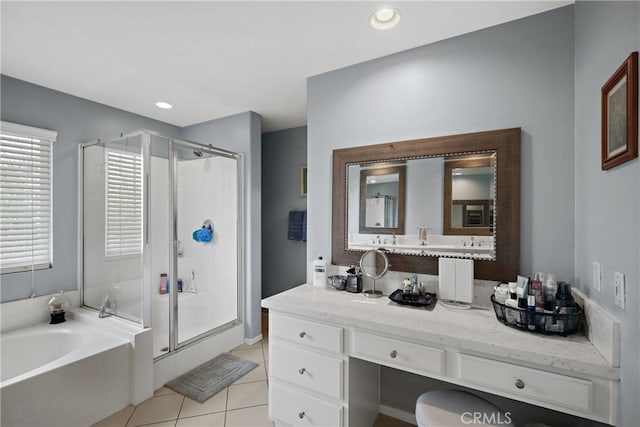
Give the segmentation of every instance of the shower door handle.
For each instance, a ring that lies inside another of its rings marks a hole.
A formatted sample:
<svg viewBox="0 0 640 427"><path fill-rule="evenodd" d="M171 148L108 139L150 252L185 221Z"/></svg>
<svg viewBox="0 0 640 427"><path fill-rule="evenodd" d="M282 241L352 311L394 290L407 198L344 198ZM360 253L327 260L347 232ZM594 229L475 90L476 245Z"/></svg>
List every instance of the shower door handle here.
<svg viewBox="0 0 640 427"><path fill-rule="evenodd" d="M150 175L146 174L145 179L145 188L144 192L145 198L145 204L148 208L150 202L149 183L149 176ZM147 217L146 219L145 217L145 223L144 227L145 239L146 244L150 244L150 222Z"/></svg>

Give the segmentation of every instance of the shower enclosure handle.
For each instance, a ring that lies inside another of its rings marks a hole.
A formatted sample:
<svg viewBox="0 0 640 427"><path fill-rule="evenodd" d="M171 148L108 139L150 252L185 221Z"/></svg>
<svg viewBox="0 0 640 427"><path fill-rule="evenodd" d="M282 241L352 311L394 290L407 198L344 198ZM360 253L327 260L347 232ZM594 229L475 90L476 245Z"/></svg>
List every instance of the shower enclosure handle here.
<svg viewBox="0 0 640 427"><path fill-rule="evenodd" d="M145 188L144 192L145 196L145 205L148 206L150 205L150 201L149 180L149 175L147 172L145 182ZM146 244L150 244L150 221L145 221L145 227L144 231L145 235L145 240Z"/></svg>

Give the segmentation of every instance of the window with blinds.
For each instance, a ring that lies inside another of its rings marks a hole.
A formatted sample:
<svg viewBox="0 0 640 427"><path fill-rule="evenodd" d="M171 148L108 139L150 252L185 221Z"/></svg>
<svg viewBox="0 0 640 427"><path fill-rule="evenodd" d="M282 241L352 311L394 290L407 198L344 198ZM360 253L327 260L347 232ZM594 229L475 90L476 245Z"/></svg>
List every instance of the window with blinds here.
<svg viewBox="0 0 640 427"><path fill-rule="evenodd" d="M111 149L106 149L106 218L105 253L107 257L138 255L142 253L142 159L140 154L123 152Z"/></svg>
<svg viewBox="0 0 640 427"><path fill-rule="evenodd" d="M0 273L7 273L52 268L52 146L57 137L57 132L0 121Z"/></svg>

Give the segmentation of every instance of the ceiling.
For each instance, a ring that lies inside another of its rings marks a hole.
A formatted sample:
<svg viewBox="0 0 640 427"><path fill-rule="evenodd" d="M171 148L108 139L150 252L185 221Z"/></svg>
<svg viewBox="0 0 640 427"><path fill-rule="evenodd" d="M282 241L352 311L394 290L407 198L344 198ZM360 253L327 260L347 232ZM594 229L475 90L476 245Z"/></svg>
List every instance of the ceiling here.
<svg viewBox="0 0 640 427"><path fill-rule="evenodd" d="M261 114L263 132L306 125L306 78L311 76L566 5L573 1L468 1L438 2L434 1L388 2L354 1L350 2L304 1L151 2L81 1L59 2L1 1L1 70L3 74L179 126L185 126L250 110ZM374 30L368 23L369 16L377 7L391 5L401 10L402 17L396 28L384 31ZM156 101L167 101L175 106L170 110L162 110L154 106Z"/></svg>

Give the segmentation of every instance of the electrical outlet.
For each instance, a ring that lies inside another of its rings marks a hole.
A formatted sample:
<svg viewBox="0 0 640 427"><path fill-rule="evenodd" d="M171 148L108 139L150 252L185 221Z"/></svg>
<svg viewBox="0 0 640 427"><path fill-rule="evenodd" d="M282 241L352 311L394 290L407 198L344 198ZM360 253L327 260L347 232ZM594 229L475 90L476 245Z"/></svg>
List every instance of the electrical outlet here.
<svg viewBox="0 0 640 427"><path fill-rule="evenodd" d="M593 288L599 292L601 292L601 267L599 262L595 261L593 263Z"/></svg>
<svg viewBox="0 0 640 427"><path fill-rule="evenodd" d="M624 274L618 272L614 272L615 297L615 302L620 308L625 309L626 301L625 278Z"/></svg>

